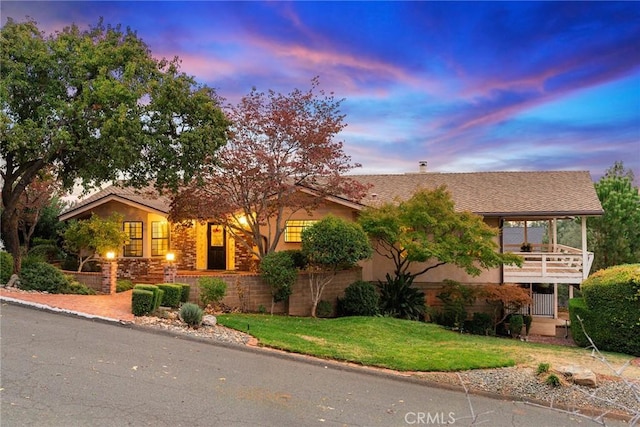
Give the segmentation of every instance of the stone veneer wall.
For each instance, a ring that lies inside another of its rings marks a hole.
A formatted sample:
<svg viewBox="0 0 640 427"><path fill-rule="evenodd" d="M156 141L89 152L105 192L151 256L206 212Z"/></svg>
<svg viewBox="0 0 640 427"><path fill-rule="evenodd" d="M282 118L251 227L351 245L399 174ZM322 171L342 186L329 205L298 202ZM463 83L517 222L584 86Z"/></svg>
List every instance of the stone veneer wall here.
<svg viewBox="0 0 640 427"><path fill-rule="evenodd" d="M172 224L170 249L176 254L176 264L178 269L187 270L196 270L196 234L195 227L184 226L179 224Z"/></svg>
<svg viewBox="0 0 640 427"><path fill-rule="evenodd" d="M157 258L121 258L117 259L117 263L118 267L117 272L117 277L120 278L129 279L141 277L162 275L165 262L164 257L159 257Z"/></svg>

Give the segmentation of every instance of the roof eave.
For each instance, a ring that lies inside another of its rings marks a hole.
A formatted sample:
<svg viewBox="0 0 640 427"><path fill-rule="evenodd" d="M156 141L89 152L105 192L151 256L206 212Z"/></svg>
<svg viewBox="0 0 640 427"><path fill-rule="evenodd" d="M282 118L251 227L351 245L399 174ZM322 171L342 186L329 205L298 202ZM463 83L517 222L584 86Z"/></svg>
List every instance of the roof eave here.
<svg viewBox="0 0 640 427"><path fill-rule="evenodd" d="M91 203L74 208L62 214L58 217L59 221L65 221L91 210L98 206L112 201L116 201L150 212L157 213L163 215L167 215L168 211L161 210L145 204L135 201L129 199L120 195L109 194L91 202Z"/></svg>
<svg viewBox="0 0 640 427"><path fill-rule="evenodd" d="M486 217L521 218L557 217L589 216L602 216L605 212L602 210L586 210L582 211L539 211L531 212L533 211L510 212L474 212L477 214Z"/></svg>

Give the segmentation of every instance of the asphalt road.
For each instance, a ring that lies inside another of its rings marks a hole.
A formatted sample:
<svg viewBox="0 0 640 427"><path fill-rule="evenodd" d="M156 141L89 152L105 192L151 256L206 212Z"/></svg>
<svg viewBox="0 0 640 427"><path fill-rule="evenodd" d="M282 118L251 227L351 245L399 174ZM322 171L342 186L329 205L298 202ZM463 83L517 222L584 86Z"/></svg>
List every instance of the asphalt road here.
<svg viewBox="0 0 640 427"><path fill-rule="evenodd" d="M463 393L434 388L403 379L322 363L310 363L257 350L237 349L110 324L3 303L0 311L1 379L0 426L18 426L344 426L473 425L472 412L477 415L476 423L488 426L554 426L591 425L590 421L545 409L477 396L466 397Z"/></svg>

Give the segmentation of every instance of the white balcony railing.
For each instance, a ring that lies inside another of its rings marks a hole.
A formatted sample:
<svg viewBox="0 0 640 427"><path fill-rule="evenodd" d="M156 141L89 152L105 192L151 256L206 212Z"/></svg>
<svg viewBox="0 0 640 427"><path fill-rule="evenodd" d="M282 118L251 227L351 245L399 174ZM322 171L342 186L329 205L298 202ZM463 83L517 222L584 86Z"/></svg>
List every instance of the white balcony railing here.
<svg viewBox="0 0 640 427"><path fill-rule="evenodd" d="M554 252L548 252L543 250L549 245L536 245L533 249L542 249L543 251L529 252L514 252L523 257L524 262L521 268L516 266L504 266L504 281L515 283L557 283L580 284L584 278L588 275L593 259L593 253L587 252L586 263L583 267L583 255L581 250L562 245L556 245ZM588 274L583 274L584 270ZM582 269L586 266L586 270Z"/></svg>

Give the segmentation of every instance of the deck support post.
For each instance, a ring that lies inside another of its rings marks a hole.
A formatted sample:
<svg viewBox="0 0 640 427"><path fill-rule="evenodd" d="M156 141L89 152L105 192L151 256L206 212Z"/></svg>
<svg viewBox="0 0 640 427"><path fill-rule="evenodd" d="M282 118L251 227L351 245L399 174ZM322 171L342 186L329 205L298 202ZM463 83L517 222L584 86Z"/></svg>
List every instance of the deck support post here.
<svg viewBox="0 0 640 427"><path fill-rule="evenodd" d="M582 243L581 241L582 257L582 275L584 281L588 277L587 264L588 266L587 256L588 258L587 251L587 234L586 217L582 215L581 220L581 237Z"/></svg>

